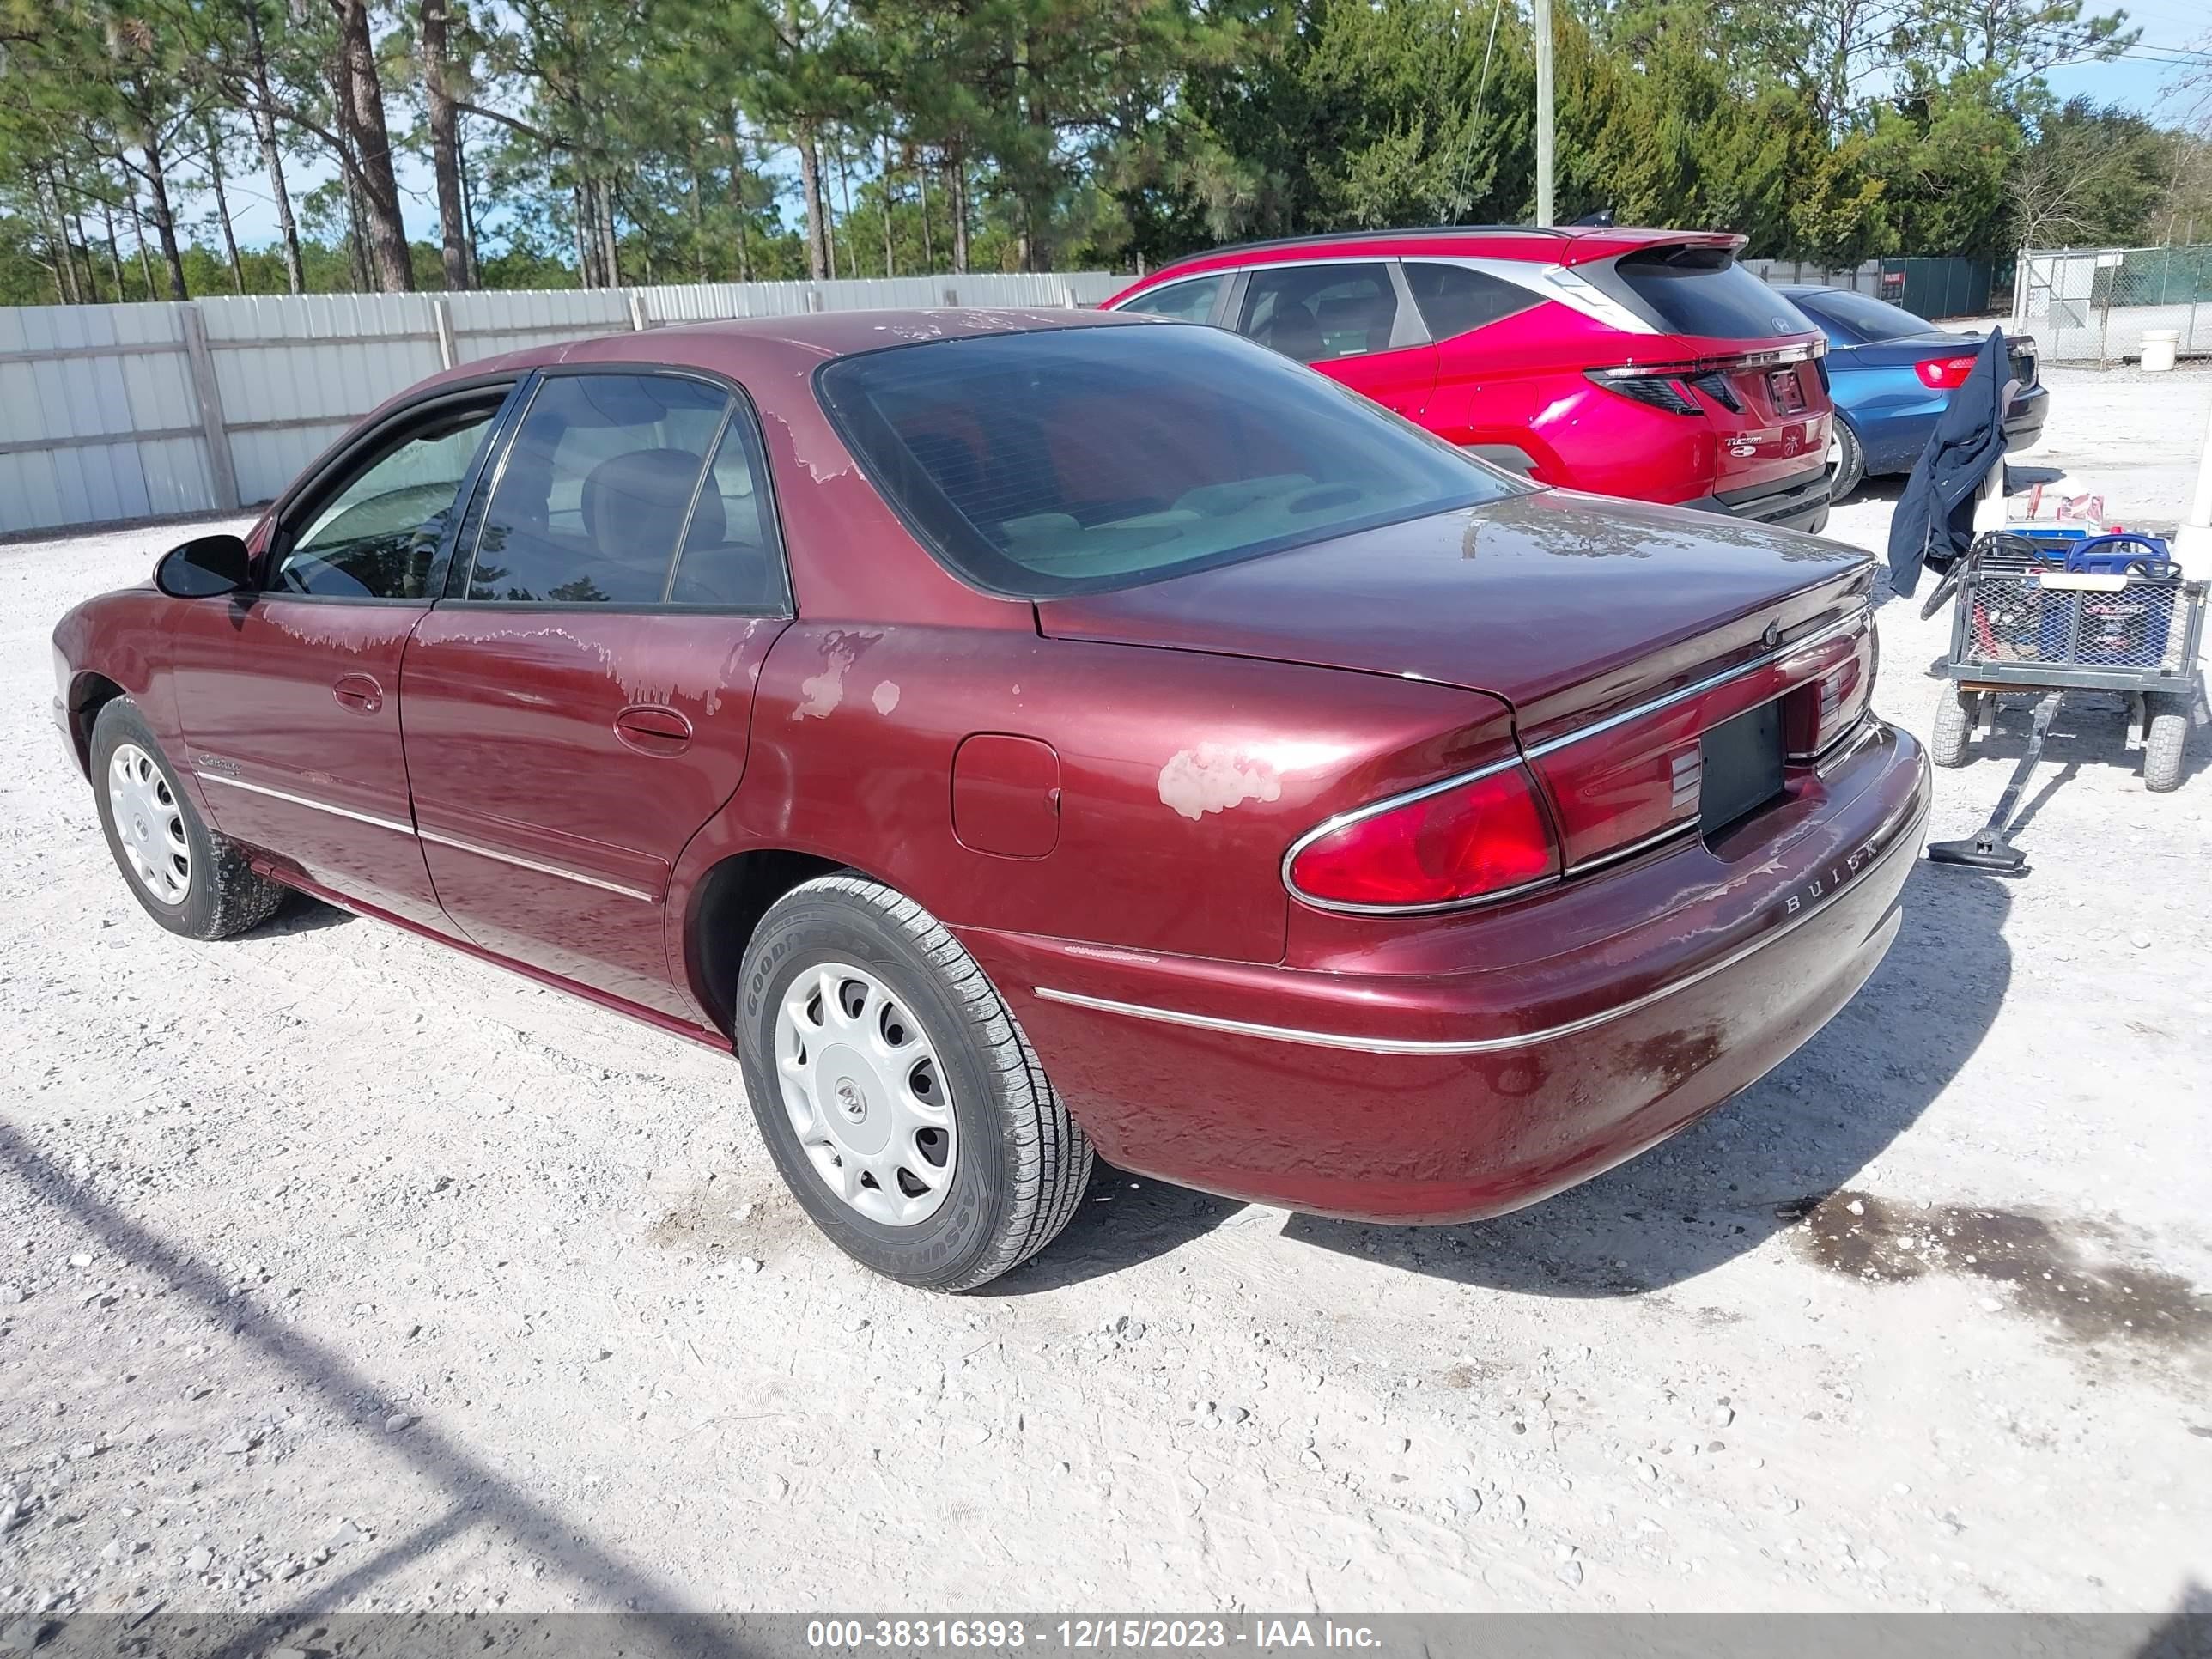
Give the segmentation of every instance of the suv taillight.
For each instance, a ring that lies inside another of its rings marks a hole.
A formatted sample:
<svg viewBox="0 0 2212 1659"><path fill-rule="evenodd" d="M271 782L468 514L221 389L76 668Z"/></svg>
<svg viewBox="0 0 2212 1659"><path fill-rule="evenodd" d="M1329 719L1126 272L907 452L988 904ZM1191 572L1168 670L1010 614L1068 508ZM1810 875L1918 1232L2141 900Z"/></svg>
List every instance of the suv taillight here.
<svg viewBox="0 0 2212 1659"><path fill-rule="evenodd" d="M1977 354L1968 356L1925 360L1914 364L1916 373L1923 384L1930 389L1953 389L1963 383L1971 373L1978 359Z"/></svg>
<svg viewBox="0 0 2212 1659"><path fill-rule="evenodd" d="M1284 878L1293 896L1324 908L1370 913L1443 908L1497 897L1558 878L1562 869L1560 849L1526 766L1516 762L1406 798L1383 802L1321 826L1294 845L1285 860Z"/></svg>
<svg viewBox="0 0 2212 1659"><path fill-rule="evenodd" d="M1650 406L1686 416L1697 416L1703 411L1680 378L1672 373L1651 374L1632 368L1586 370L1587 377L1607 389Z"/></svg>

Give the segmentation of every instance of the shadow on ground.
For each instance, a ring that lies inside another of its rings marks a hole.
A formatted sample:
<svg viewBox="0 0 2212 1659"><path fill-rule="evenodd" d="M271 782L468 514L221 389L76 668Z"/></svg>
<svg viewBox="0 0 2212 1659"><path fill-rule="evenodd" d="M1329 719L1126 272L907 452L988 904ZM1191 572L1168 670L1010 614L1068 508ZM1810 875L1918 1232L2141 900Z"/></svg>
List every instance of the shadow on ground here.
<svg viewBox="0 0 2212 1659"><path fill-rule="evenodd" d="M318 1583L291 1607L258 1614L230 1641L196 1649L201 1659L247 1659L268 1650L271 1626L313 1618L313 1609L344 1606L400 1567L465 1534L489 1528L504 1532L559 1566L593 1602L649 1612L683 1606L678 1589L590 1540L586 1516L548 1503L518 1487L453 1437L418 1421L403 1436L376 1436L380 1454L403 1461L446 1494L448 1509L410 1534L392 1537L349 1571ZM72 1217L106 1247L202 1306L211 1321L234 1331L260 1355L370 1431L387 1408L388 1386L350 1365L338 1352L287 1323L282 1312L261 1309L247 1291L233 1290L214 1267L143 1225L71 1177L6 1121L0 1120L0 1156L40 1200ZM674 1647L684 1629L684 1620L639 1620L631 1632L650 1650Z"/></svg>
<svg viewBox="0 0 2212 1659"><path fill-rule="evenodd" d="M280 938L313 933L355 921L352 913L293 890L276 915L255 932L258 937Z"/></svg>
<svg viewBox="0 0 2212 1659"><path fill-rule="evenodd" d="M2140 731L2132 731L2128 698L2113 692L2069 691L2058 708L2014 829L2025 829L2059 788L2085 770L2108 769L2121 772L2140 782L2145 761ZM2002 693L1992 730L1975 735L1968 747L1969 763L1955 774L1967 787L1952 793L1984 807L1993 807L2013 768L2027 748L2029 725L2040 692ZM2212 722L2207 720L2201 686L2191 697L2196 706L2184 750L2183 788L2201 774L2212 757ZM1948 688L1935 685L1929 693L1930 701L1948 694Z"/></svg>
<svg viewBox="0 0 2212 1659"><path fill-rule="evenodd" d="M1989 1031L2011 980L2012 960L2002 931L2012 898L2003 881L1974 872L1922 865L1907 881L1900 937L1856 999L1782 1066L1682 1134L1597 1178L1510 1216L1455 1226L1394 1228L1294 1214L1280 1228L1283 1238L1431 1276L1526 1295L1559 1297L1632 1296L1680 1285L1756 1248L1853 1177L1920 1116L1960 1071ZM1224 1199L1101 1169L1076 1219L1053 1247L984 1292L1021 1296L1082 1281L1163 1255L1224 1225L1248 1206Z"/></svg>

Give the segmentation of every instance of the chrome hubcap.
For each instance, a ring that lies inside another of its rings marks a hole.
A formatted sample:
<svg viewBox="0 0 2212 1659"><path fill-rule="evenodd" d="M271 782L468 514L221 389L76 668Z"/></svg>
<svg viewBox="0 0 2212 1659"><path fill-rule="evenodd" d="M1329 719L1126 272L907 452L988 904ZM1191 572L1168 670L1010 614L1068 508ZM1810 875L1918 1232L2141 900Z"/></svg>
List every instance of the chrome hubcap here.
<svg viewBox="0 0 2212 1659"><path fill-rule="evenodd" d="M1832 431L1826 455L1826 465L1828 474L1832 477L1837 475L1842 464L1843 452L1840 438Z"/></svg>
<svg viewBox="0 0 2212 1659"><path fill-rule="evenodd" d="M930 1039L908 1009L873 974L847 963L829 963L807 969L787 991L776 1014L775 1054L782 1105L800 1147L828 1189L860 1214L885 1225L913 1225L936 1212L950 1187L957 1160L957 1128L942 1066Z"/></svg>
<svg viewBox="0 0 2212 1659"><path fill-rule="evenodd" d="M191 873L190 846L181 811L159 765L140 747L128 743L119 745L111 758L107 785L112 818L133 876L146 891L166 905L180 904L190 891Z"/></svg>

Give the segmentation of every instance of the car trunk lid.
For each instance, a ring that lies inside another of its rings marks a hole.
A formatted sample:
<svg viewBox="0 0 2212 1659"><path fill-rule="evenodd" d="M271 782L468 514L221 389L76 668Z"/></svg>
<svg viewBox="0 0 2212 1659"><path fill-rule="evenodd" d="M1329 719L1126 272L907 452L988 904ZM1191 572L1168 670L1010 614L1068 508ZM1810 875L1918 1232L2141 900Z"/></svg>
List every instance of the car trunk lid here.
<svg viewBox="0 0 2212 1659"><path fill-rule="evenodd" d="M1538 491L1115 592L1039 602L1039 628L1048 636L1210 652L1430 680L1492 694L1512 704L1524 743L1540 744L1830 627L1865 607L1872 563L1856 550L1715 515L1559 491Z"/></svg>

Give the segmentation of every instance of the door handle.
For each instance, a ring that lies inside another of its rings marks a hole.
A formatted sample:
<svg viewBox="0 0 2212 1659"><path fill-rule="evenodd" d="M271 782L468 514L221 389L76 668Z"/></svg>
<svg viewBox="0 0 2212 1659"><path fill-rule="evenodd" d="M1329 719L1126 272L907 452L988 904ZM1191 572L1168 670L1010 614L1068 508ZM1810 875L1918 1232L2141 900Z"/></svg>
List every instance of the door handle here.
<svg viewBox="0 0 2212 1659"><path fill-rule="evenodd" d="M379 712L383 705L383 689L377 680L366 673L349 672L340 677L333 684L333 696L340 705L361 714L374 714Z"/></svg>
<svg viewBox="0 0 2212 1659"><path fill-rule="evenodd" d="M690 721L678 711L664 706L641 704L627 707L617 715L613 726L619 739L635 751L652 756L674 755L687 748L694 732Z"/></svg>

